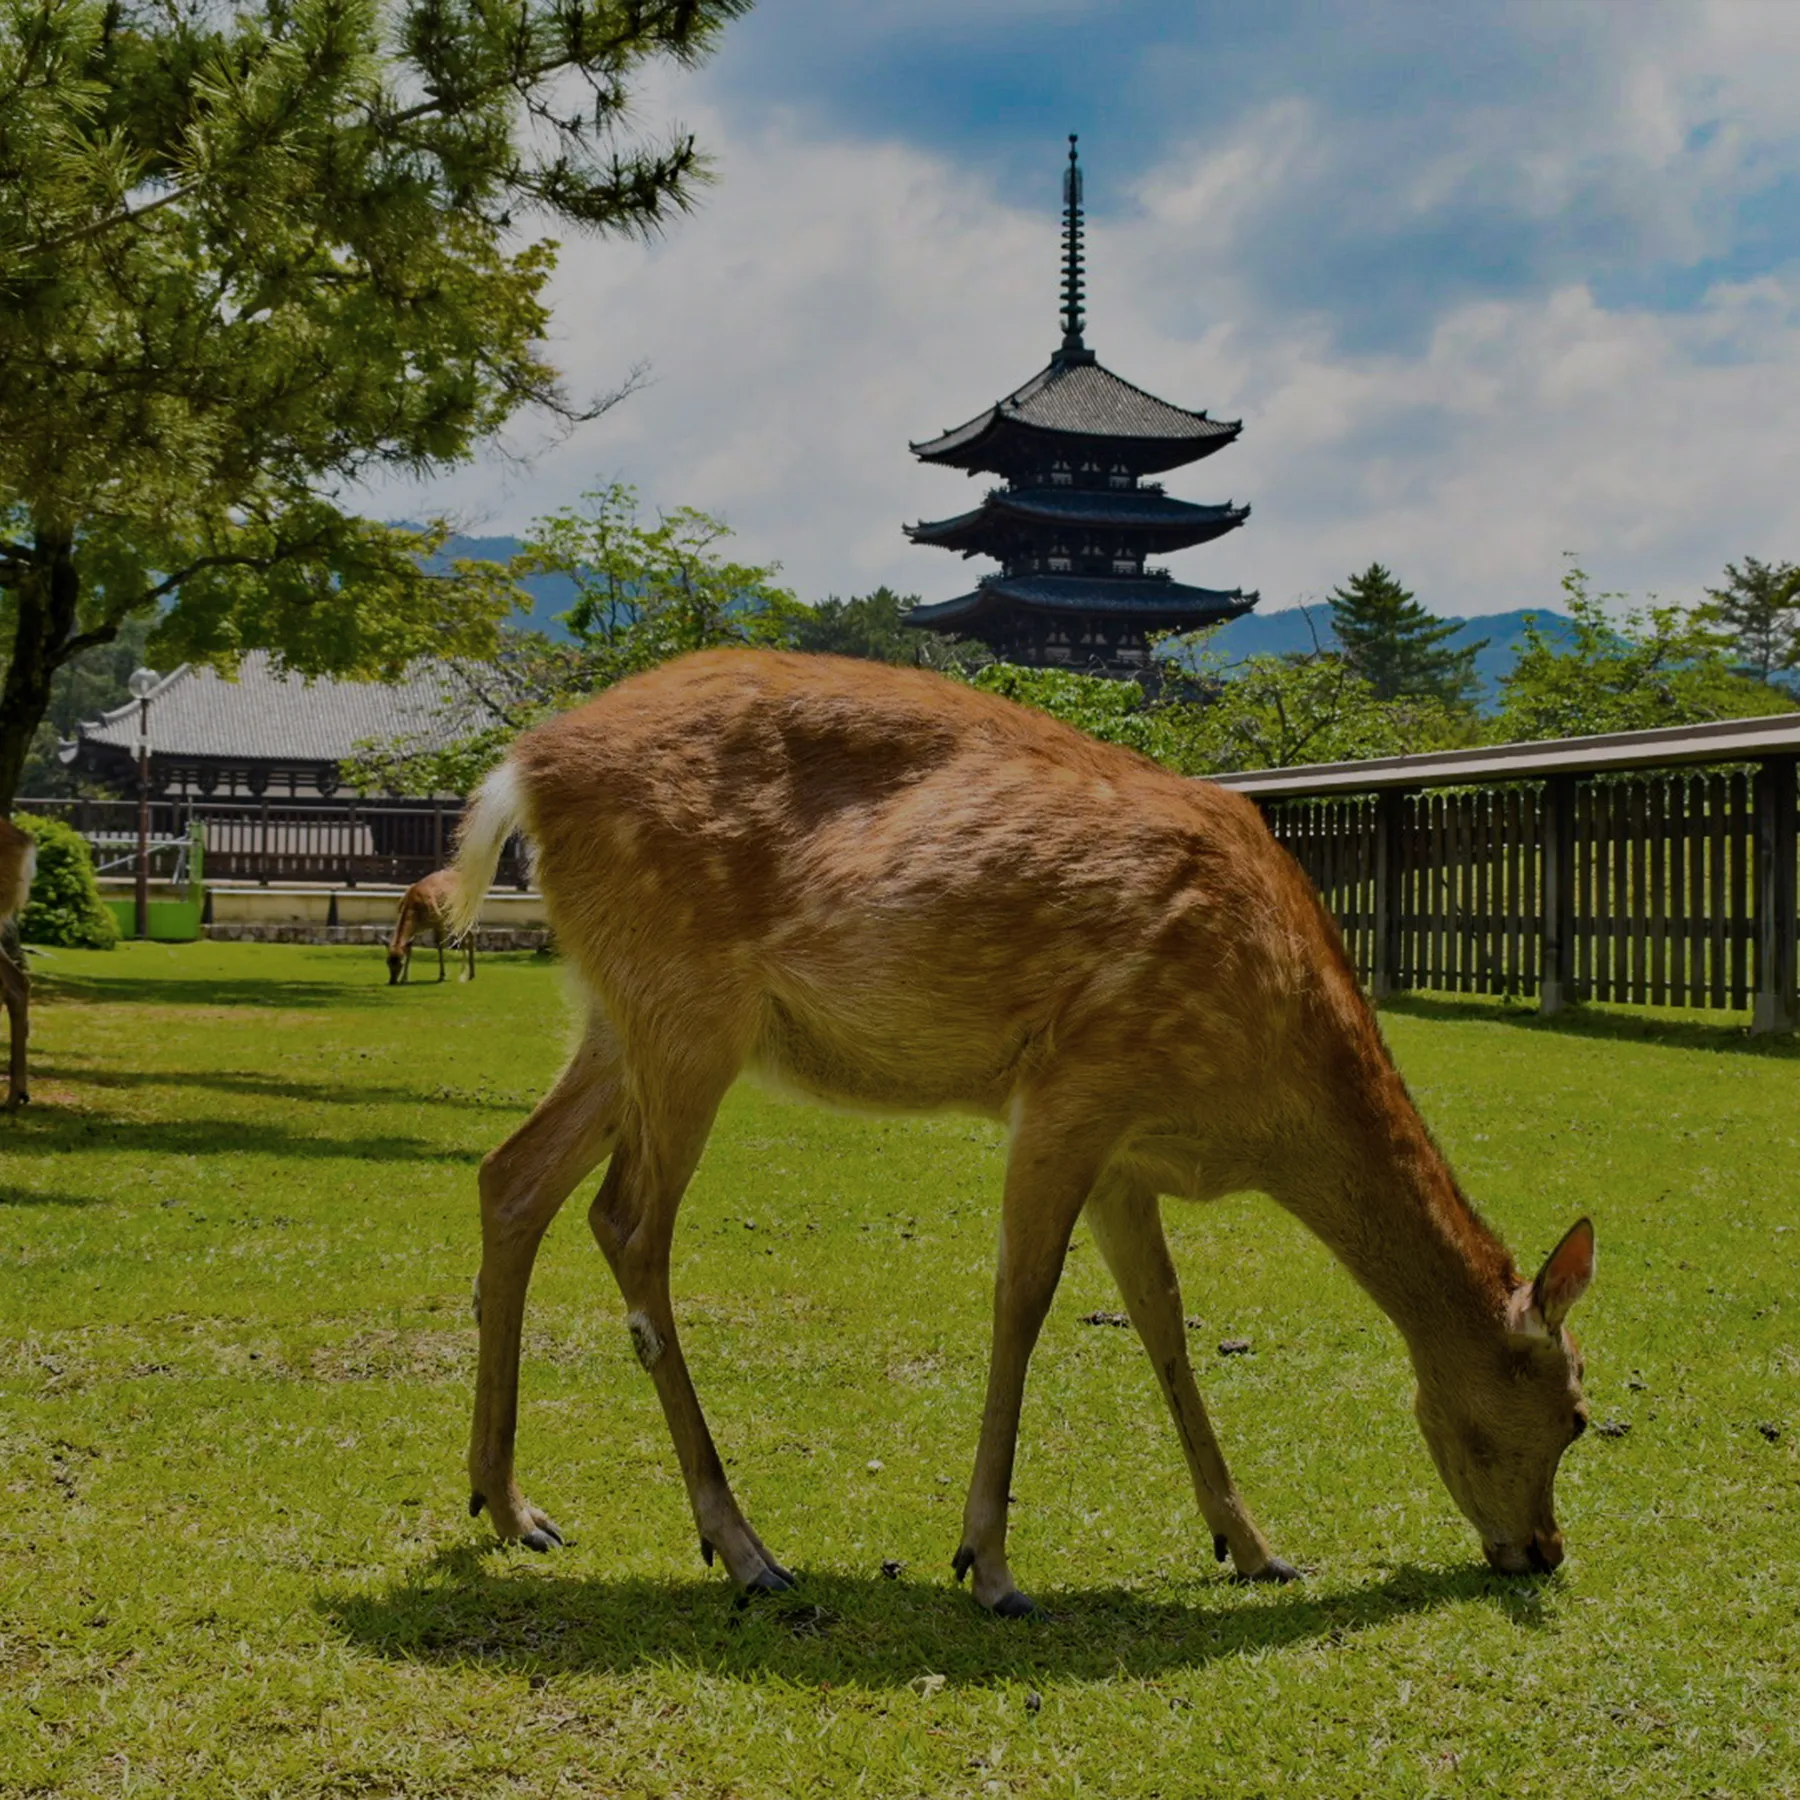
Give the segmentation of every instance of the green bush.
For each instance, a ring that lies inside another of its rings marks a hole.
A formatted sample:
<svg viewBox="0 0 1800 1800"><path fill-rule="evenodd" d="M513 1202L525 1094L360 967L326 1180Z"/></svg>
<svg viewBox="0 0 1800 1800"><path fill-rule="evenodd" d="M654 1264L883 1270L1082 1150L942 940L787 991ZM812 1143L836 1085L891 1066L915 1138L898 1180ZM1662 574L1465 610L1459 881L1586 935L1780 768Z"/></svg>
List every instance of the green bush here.
<svg viewBox="0 0 1800 1800"><path fill-rule="evenodd" d="M36 839L36 867L28 903L21 919L21 936L25 943L110 950L119 938L116 922L101 900L89 846L80 834L62 821L20 813L12 821Z"/></svg>

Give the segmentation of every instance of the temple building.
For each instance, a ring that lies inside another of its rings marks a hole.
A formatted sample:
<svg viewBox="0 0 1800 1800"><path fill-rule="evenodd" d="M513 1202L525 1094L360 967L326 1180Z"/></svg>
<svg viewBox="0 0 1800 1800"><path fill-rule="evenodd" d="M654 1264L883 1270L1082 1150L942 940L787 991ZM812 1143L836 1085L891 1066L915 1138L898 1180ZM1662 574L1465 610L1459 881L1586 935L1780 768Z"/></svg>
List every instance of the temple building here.
<svg viewBox="0 0 1800 1800"><path fill-rule="evenodd" d="M184 664L158 681L142 714L148 729L147 772L151 794L160 799L280 798L287 803L333 803L359 750L373 745L398 745L412 751L440 750L490 720L445 666L421 661L397 683L308 679L282 671L264 651L250 651L231 678L203 665ZM75 736L59 746L59 759L84 777L128 795L137 792L140 703L135 699L75 727Z"/></svg>
<svg viewBox="0 0 1800 1800"><path fill-rule="evenodd" d="M1003 660L1128 678L1150 668L1150 634L1191 630L1237 617L1257 604L1258 594L1190 587L1147 565L1147 557L1205 543L1242 525L1249 506L1196 504L1169 497L1151 477L1211 455L1235 441L1243 427L1163 402L1110 372L1085 344L1082 178L1072 135L1064 188L1062 344L1043 371L969 422L910 448L924 462L1001 476L1006 485L989 489L978 507L955 517L905 528L914 542L997 559L1002 566L960 597L915 607L904 623L985 642Z"/></svg>

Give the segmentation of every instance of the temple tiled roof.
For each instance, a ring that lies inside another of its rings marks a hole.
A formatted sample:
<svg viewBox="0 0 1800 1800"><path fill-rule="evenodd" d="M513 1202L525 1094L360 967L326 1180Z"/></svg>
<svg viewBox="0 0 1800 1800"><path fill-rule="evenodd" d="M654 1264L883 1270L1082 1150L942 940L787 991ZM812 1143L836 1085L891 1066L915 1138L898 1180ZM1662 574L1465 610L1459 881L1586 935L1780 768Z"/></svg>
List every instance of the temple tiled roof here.
<svg viewBox="0 0 1800 1800"><path fill-rule="evenodd" d="M1123 615L1165 628L1181 620L1196 626L1237 617L1255 606L1260 595L1239 590L1219 591L1185 585L1164 577L1113 578L1075 575L1028 574L1016 576L997 575L982 581L972 592L953 599L917 606L901 622L909 626L956 629L982 615L1010 607L1053 613Z"/></svg>
<svg viewBox="0 0 1800 1800"><path fill-rule="evenodd" d="M923 460L968 465L970 456L994 431L1020 425L1033 431L1081 437L1159 442L1182 453L1165 467L1200 456L1231 441L1241 432L1241 422L1212 421L1204 412L1192 412L1169 404L1126 381L1091 359L1058 357L1022 387L965 424L910 448Z"/></svg>
<svg viewBox="0 0 1800 1800"><path fill-rule="evenodd" d="M303 678L278 672L265 651L245 654L235 680L204 666L183 665L164 678L149 699L149 737L152 754L160 758L207 759L294 764L323 764L345 760L365 741L401 738L420 750L442 748L466 734L478 707L455 687L443 666L425 662L394 684ZM135 699L93 721L80 723L65 755L72 757L86 744L136 754L139 704Z"/></svg>

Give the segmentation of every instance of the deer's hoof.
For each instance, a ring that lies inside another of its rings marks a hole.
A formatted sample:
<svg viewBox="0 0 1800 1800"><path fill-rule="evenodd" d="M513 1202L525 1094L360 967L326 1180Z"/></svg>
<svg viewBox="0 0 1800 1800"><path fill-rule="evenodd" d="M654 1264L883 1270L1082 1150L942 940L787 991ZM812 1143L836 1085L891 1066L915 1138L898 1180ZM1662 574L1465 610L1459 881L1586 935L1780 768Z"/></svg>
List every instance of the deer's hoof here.
<svg viewBox="0 0 1800 1800"><path fill-rule="evenodd" d="M549 1520L542 1520L538 1526L522 1535L518 1541L526 1548L538 1553L547 1553L553 1545L560 1547L564 1541L556 1527Z"/></svg>
<svg viewBox="0 0 1800 1800"><path fill-rule="evenodd" d="M765 1564L763 1568L746 1583L743 1591L746 1599L757 1595L779 1593L792 1590L797 1584L791 1574L777 1565Z"/></svg>
<svg viewBox="0 0 1800 1800"><path fill-rule="evenodd" d="M1277 1557L1271 1557L1260 1569L1246 1574L1240 1572L1234 1579L1246 1583L1270 1583L1287 1584L1301 1579L1300 1571L1285 1560Z"/></svg>
<svg viewBox="0 0 1800 1800"><path fill-rule="evenodd" d="M1014 1589L1002 1596L990 1609L998 1618L1013 1619L1029 1616L1037 1610L1034 1602L1021 1591Z"/></svg>

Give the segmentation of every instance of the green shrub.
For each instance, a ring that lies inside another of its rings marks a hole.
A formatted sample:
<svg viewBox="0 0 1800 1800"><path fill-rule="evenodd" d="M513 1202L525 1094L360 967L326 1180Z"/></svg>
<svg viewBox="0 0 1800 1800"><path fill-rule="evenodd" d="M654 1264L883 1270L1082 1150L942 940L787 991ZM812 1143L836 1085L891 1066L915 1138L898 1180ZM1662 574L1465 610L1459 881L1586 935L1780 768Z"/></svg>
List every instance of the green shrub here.
<svg viewBox="0 0 1800 1800"><path fill-rule="evenodd" d="M21 919L21 936L25 943L110 950L119 938L116 922L101 900L89 846L79 833L62 821L20 813L12 821L36 839L36 867L28 903Z"/></svg>

